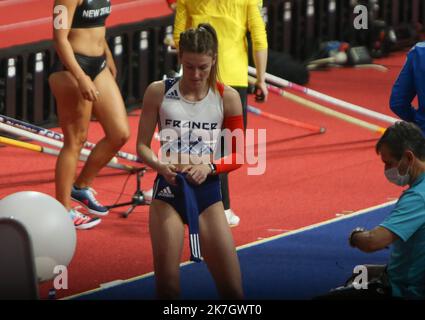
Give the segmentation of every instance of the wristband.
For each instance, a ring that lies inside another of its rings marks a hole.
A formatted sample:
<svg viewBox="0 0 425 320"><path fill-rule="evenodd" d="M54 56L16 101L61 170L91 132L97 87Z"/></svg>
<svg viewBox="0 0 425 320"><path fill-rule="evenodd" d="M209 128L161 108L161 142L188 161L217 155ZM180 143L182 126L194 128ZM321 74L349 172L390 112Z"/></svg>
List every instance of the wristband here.
<svg viewBox="0 0 425 320"><path fill-rule="evenodd" d="M210 175L211 173L211 175L215 175L217 171L216 166L215 164L211 163L209 163L208 166L210 167L211 171Z"/></svg>
<svg viewBox="0 0 425 320"><path fill-rule="evenodd" d="M356 233L365 232L366 230L367 229L360 227L356 227L358 228L353 229L351 233L350 234L349 239L349 243L351 247L355 247L355 245L353 243L353 237Z"/></svg>

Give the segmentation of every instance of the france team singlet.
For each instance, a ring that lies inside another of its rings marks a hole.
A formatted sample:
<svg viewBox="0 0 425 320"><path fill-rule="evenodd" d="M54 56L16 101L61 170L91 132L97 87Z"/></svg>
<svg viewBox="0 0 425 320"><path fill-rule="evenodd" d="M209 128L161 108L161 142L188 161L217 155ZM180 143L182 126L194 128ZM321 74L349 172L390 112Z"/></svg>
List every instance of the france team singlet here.
<svg viewBox="0 0 425 320"><path fill-rule="evenodd" d="M179 87L180 79L165 79L165 91L164 98L159 111L159 125L161 141L162 145L161 150L162 154L167 153L175 153L201 157L205 156L210 157L216 152L217 142L221 134L222 125L224 116L223 111L223 100L219 91L215 92L210 89L208 93L202 100L194 102L186 100L181 94Z"/></svg>

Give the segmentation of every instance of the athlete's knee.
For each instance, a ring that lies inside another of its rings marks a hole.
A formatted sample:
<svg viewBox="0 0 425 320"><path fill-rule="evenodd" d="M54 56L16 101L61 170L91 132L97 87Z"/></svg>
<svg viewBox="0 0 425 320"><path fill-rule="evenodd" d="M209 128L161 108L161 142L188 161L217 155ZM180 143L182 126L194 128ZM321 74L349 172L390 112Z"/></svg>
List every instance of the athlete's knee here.
<svg viewBox="0 0 425 320"><path fill-rule="evenodd" d="M67 147L77 150L81 150L87 140L87 131L85 130L80 130L76 132L75 132L65 135L64 144Z"/></svg>
<svg viewBox="0 0 425 320"><path fill-rule="evenodd" d="M114 148L120 148L129 140L130 136L130 131L126 129L121 129L112 136L108 137L108 139L111 144Z"/></svg>
<svg viewBox="0 0 425 320"><path fill-rule="evenodd" d="M179 298L180 294L180 280L179 278L180 270L177 265L175 268L170 267L169 263L164 260L159 260L154 258L155 274L156 275L155 279L156 293L158 298L165 299L175 299ZM154 255L158 258L157 254Z"/></svg>

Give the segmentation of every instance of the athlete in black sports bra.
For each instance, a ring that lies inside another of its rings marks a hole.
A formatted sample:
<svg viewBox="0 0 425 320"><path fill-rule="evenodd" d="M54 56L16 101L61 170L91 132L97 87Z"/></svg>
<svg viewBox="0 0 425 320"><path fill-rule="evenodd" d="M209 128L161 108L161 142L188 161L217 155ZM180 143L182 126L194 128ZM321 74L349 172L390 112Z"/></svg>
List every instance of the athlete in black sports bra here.
<svg viewBox="0 0 425 320"><path fill-rule="evenodd" d="M59 122L65 136L64 145L57 160L55 181L56 185L56 197L70 212L76 228L83 229L92 228L100 222L100 218L91 218L82 214L71 208L71 197L85 206L89 213L100 215L108 215L108 209L96 200L91 187L93 180L101 168L106 165L129 138L129 127L124 103L120 92L115 80L116 70L112 54L105 38L106 29L105 22L111 11L111 4L109 0L56 0L54 10L54 21L67 21L67 26L59 27L54 24L54 43L60 61L55 65L49 78L50 87L56 99ZM104 138L100 140L92 151L77 179L74 181L79 153L86 139L92 110L105 132Z"/></svg>
<svg viewBox="0 0 425 320"><path fill-rule="evenodd" d="M99 1L91 0L84 0L76 9L73 20L72 24L72 28L90 28L102 26L106 26L105 25L106 18L110 15L111 11L111 5L110 0L97 0Z"/></svg>
<svg viewBox="0 0 425 320"><path fill-rule="evenodd" d="M83 0L81 4L76 7L71 27L73 29L79 28L81 29L101 27L105 27L105 22L111 11L111 5L110 0ZM85 73L93 80L94 80L99 73L106 67L106 56L103 55L95 57L91 57L76 53L74 53L78 63ZM52 72L61 71L66 69L59 59L57 59L52 69Z"/></svg>

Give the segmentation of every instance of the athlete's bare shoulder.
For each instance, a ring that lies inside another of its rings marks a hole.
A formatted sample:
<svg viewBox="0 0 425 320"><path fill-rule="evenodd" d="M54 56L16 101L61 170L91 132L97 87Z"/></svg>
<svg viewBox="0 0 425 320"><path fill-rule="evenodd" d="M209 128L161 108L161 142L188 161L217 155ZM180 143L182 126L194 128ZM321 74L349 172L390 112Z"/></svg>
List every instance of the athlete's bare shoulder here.
<svg viewBox="0 0 425 320"><path fill-rule="evenodd" d="M239 93L233 88L230 87L226 85L224 86L223 99L223 104L225 116L231 116L238 115L242 114L242 107Z"/></svg>

